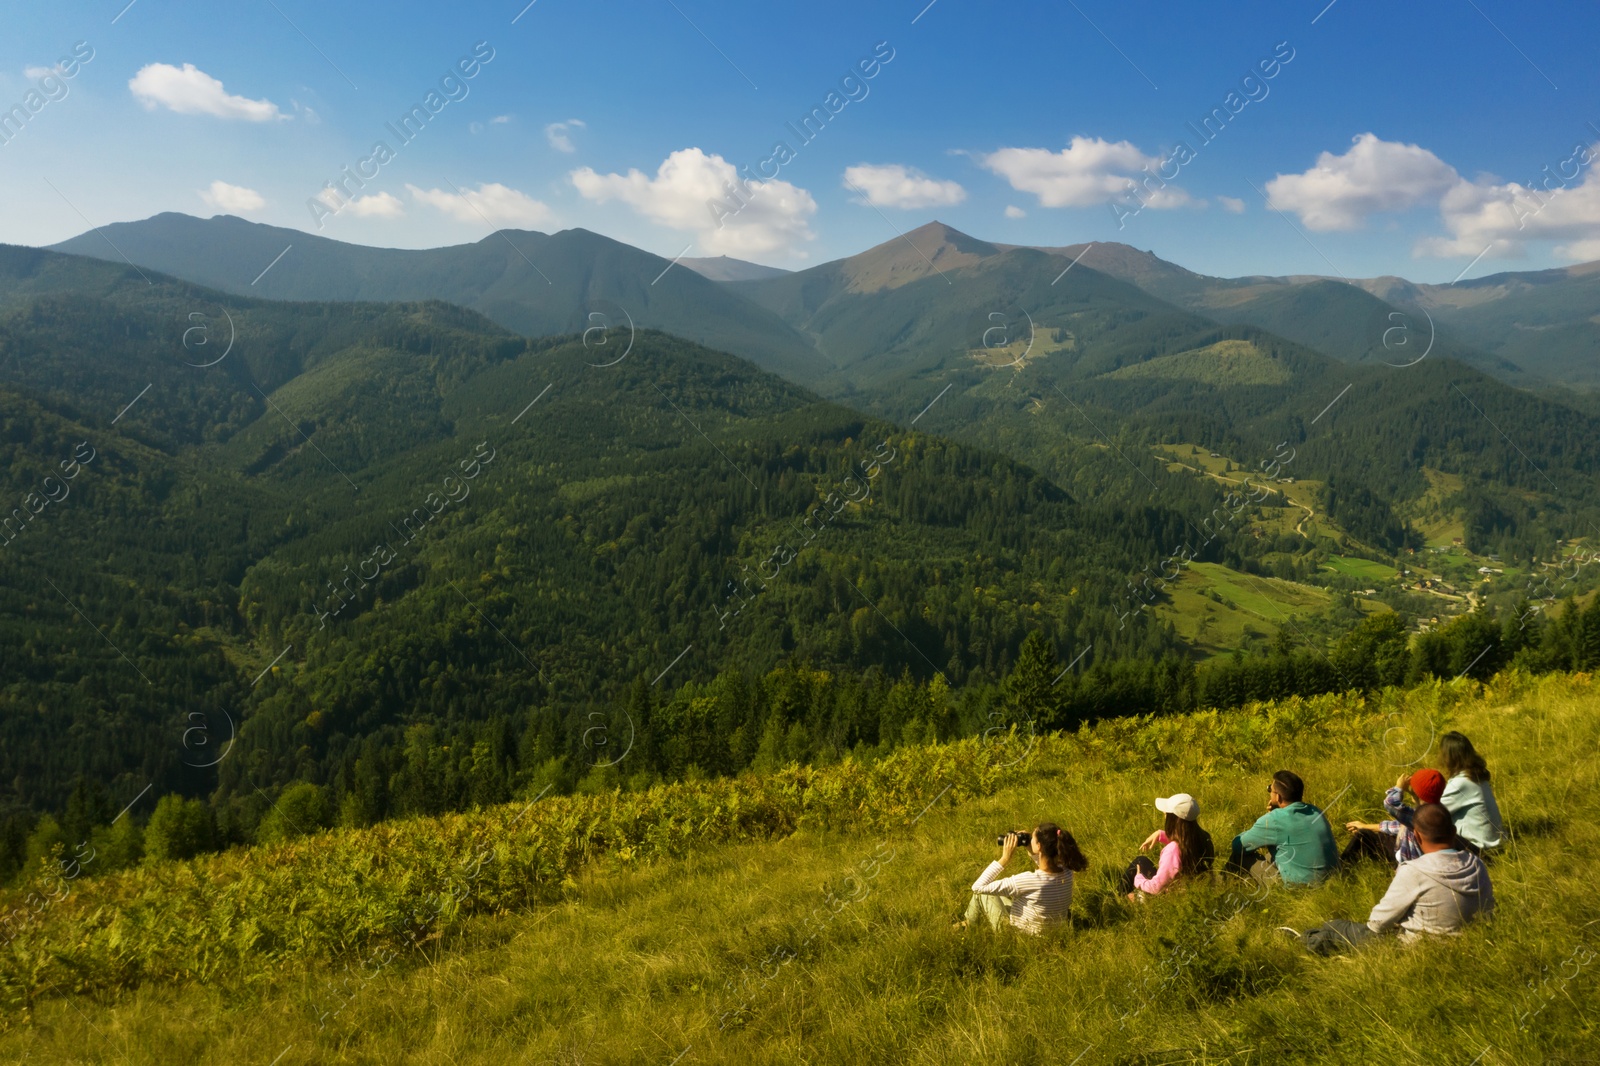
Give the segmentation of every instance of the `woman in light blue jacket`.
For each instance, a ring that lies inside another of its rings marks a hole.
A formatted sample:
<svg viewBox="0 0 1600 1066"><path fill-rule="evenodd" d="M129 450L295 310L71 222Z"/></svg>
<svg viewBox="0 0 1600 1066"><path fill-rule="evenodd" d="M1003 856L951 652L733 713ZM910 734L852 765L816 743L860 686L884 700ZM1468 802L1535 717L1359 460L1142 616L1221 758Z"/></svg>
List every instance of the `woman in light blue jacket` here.
<svg viewBox="0 0 1600 1066"><path fill-rule="evenodd" d="M1476 854L1502 844L1503 829L1501 817L1490 781L1490 773L1483 758L1464 734L1452 731L1441 737L1440 751L1447 784L1440 801L1453 816L1459 838Z"/></svg>

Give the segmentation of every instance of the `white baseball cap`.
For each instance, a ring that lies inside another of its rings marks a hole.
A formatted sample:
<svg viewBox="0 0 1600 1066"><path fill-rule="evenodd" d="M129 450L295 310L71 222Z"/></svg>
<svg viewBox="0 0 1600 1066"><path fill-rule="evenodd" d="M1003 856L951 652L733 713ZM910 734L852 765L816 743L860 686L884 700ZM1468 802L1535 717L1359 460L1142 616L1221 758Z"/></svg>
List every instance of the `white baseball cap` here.
<svg viewBox="0 0 1600 1066"><path fill-rule="evenodd" d="M1154 805L1158 811L1172 814L1183 820L1192 822L1197 820L1199 815L1199 804L1190 794L1181 793L1165 798L1157 798Z"/></svg>

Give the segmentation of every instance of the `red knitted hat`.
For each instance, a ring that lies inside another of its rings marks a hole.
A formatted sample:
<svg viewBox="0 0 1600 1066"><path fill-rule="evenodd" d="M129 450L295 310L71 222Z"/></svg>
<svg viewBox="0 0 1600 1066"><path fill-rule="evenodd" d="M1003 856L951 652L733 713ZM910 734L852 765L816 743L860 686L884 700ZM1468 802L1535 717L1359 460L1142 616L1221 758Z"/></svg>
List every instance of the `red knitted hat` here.
<svg viewBox="0 0 1600 1066"><path fill-rule="evenodd" d="M1422 804L1438 803L1445 787L1444 777L1437 769L1424 768L1413 773L1409 781L1409 788Z"/></svg>

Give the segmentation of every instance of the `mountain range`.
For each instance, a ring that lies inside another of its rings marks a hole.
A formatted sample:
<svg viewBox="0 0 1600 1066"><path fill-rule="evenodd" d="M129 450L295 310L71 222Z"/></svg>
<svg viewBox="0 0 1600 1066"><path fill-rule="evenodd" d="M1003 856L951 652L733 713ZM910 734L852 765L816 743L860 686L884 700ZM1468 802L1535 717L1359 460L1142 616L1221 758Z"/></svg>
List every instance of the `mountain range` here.
<svg viewBox="0 0 1600 1066"><path fill-rule="evenodd" d="M1497 530L1525 550L1559 540L1594 496L1585 479L1593 402L1583 391L1594 361L1583 354L1588 318L1576 312L1599 273L1586 268L1503 276L1455 286L1421 286L1390 278L1357 283L1315 277L1209 278L1122 244L1031 247L987 242L934 222L848 258L789 273L725 258L696 263L727 282L586 230L497 232L474 244L427 250L373 249L221 216L207 220L168 214L83 234L55 250L153 268L220 291L276 300L448 300L523 336L579 335L599 366L618 356L639 329L658 329L735 355L862 413L911 425L935 395L940 406L929 427L1031 464L1074 493L1101 493L1145 480L1145 470L1090 460L1120 434L1181 438L1236 453L1270 454L1279 440L1332 449L1321 475L1359 482L1404 518L1439 508L1429 469L1462 481L1455 510L1468 528ZM1335 455L1348 432L1395 441L1390 454ZM1534 333L1560 338L1563 344L1510 359L1482 340L1512 348ZM1541 521L1510 500L1486 502L1510 489L1535 494Z"/></svg>
<svg viewBox="0 0 1600 1066"><path fill-rule="evenodd" d="M1593 322L1600 293L1600 262L1430 286L1391 276L1362 280L1313 275L1220 278L1203 275L1114 241L1040 248L985 242L935 222L851 257L795 273L724 257L667 260L582 229L546 234L506 229L470 245L428 250L373 249L222 215L206 220L170 213L137 222L113 224L55 245L53 250L139 264L217 289L279 299L441 299L475 308L506 328L532 335L581 329L622 309L639 323L750 356L776 372L829 393L847 388L851 377L815 357L820 341L761 311L787 307L796 285L827 288L827 278L848 275L854 292L882 291L947 267L960 269L1030 251L1046 256L1035 265L1106 275L1219 324L1252 324L1341 360L1402 365L1447 354L1515 385L1600 387L1600 323Z"/></svg>
<svg viewBox="0 0 1600 1066"><path fill-rule="evenodd" d="M55 246L53 250L137 265L227 293L282 300L379 301L442 300L476 310L504 328L529 337L631 325L659 329L727 351L751 353L764 365L798 381L810 376L816 359L807 342L776 317L733 295L697 271L583 229L550 234L501 230L474 244L424 250L380 249L348 244L294 230L261 225L227 215L205 220L169 212L141 222L110 225Z"/></svg>
<svg viewBox="0 0 1600 1066"><path fill-rule="evenodd" d="M421 251L365 248L222 216L207 220L170 214L93 231L56 247L60 251L140 264L223 291L277 300L444 300L479 311L505 329L527 336L578 335L600 366L625 351L636 330L659 329L735 355L861 413L934 430L1032 465L1071 493L1140 502L1153 498L1147 461L1129 463L1119 438L1190 441L1237 456L1270 456L1279 442L1296 441L1318 480L1340 479L1379 500L1368 546L1394 550L1405 521L1459 522L1469 540L1527 554L1579 533L1597 493L1589 486L1595 407L1580 389L1589 360L1546 355L1543 367L1563 366L1565 389L1490 350L1461 343L1456 314L1520 322L1530 301L1545 300L1555 318L1576 303L1594 271L1546 272L1457 286L1412 286L1390 278L1358 285L1316 277L1223 279L1206 277L1119 243L1040 248L985 242L935 222L845 259L787 273L718 258L714 273L744 279L716 282L694 270L583 229L544 234L504 230L471 245ZM1568 317L1551 331L1578 337L1586 327ZM1350 434L1390 446L1349 450Z"/></svg>

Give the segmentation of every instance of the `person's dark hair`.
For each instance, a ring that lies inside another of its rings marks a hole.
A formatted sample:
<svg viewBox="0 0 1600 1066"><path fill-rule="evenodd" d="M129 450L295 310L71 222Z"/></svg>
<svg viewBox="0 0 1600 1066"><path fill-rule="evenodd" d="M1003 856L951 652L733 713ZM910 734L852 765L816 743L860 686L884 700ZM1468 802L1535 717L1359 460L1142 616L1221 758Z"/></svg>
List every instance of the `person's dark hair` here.
<svg viewBox="0 0 1600 1066"><path fill-rule="evenodd" d="M1451 812L1440 803L1421 804L1413 816L1413 829L1421 839L1434 844L1451 844L1457 839L1457 832Z"/></svg>
<svg viewBox="0 0 1600 1066"><path fill-rule="evenodd" d="M1443 735L1440 740L1440 752L1446 780L1462 773L1474 782L1486 782L1490 780L1490 773L1484 759L1475 749L1468 738L1460 732L1452 731Z"/></svg>
<svg viewBox="0 0 1600 1066"><path fill-rule="evenodd" d="M1279 770L1272 776L1272 791L1282 800L1286 803L1300 802L1304 794L1304 784L1302 779L1293 772L1286 770Z"/></svg>
<svg viewBox="0 0 1600 1066"><path fill-rule="evenodd" d="M1071 833L1049 822L1039 825L1034 831L1034 839L1038 841L1041 854L1050 873L1059 873L1067 871L1082 871L1087 869L1088 862Z"/></svg>
<svg viewBox="0 0 1600 1066"><path fill-rule="evenodd" d="M1197 821L1189 821L1169 812L1166 816L1164 831L1169 838L1178 844L1181 860L1179 873L1186 874L1193 873L1204 858L1204 835Z"/></svg>

